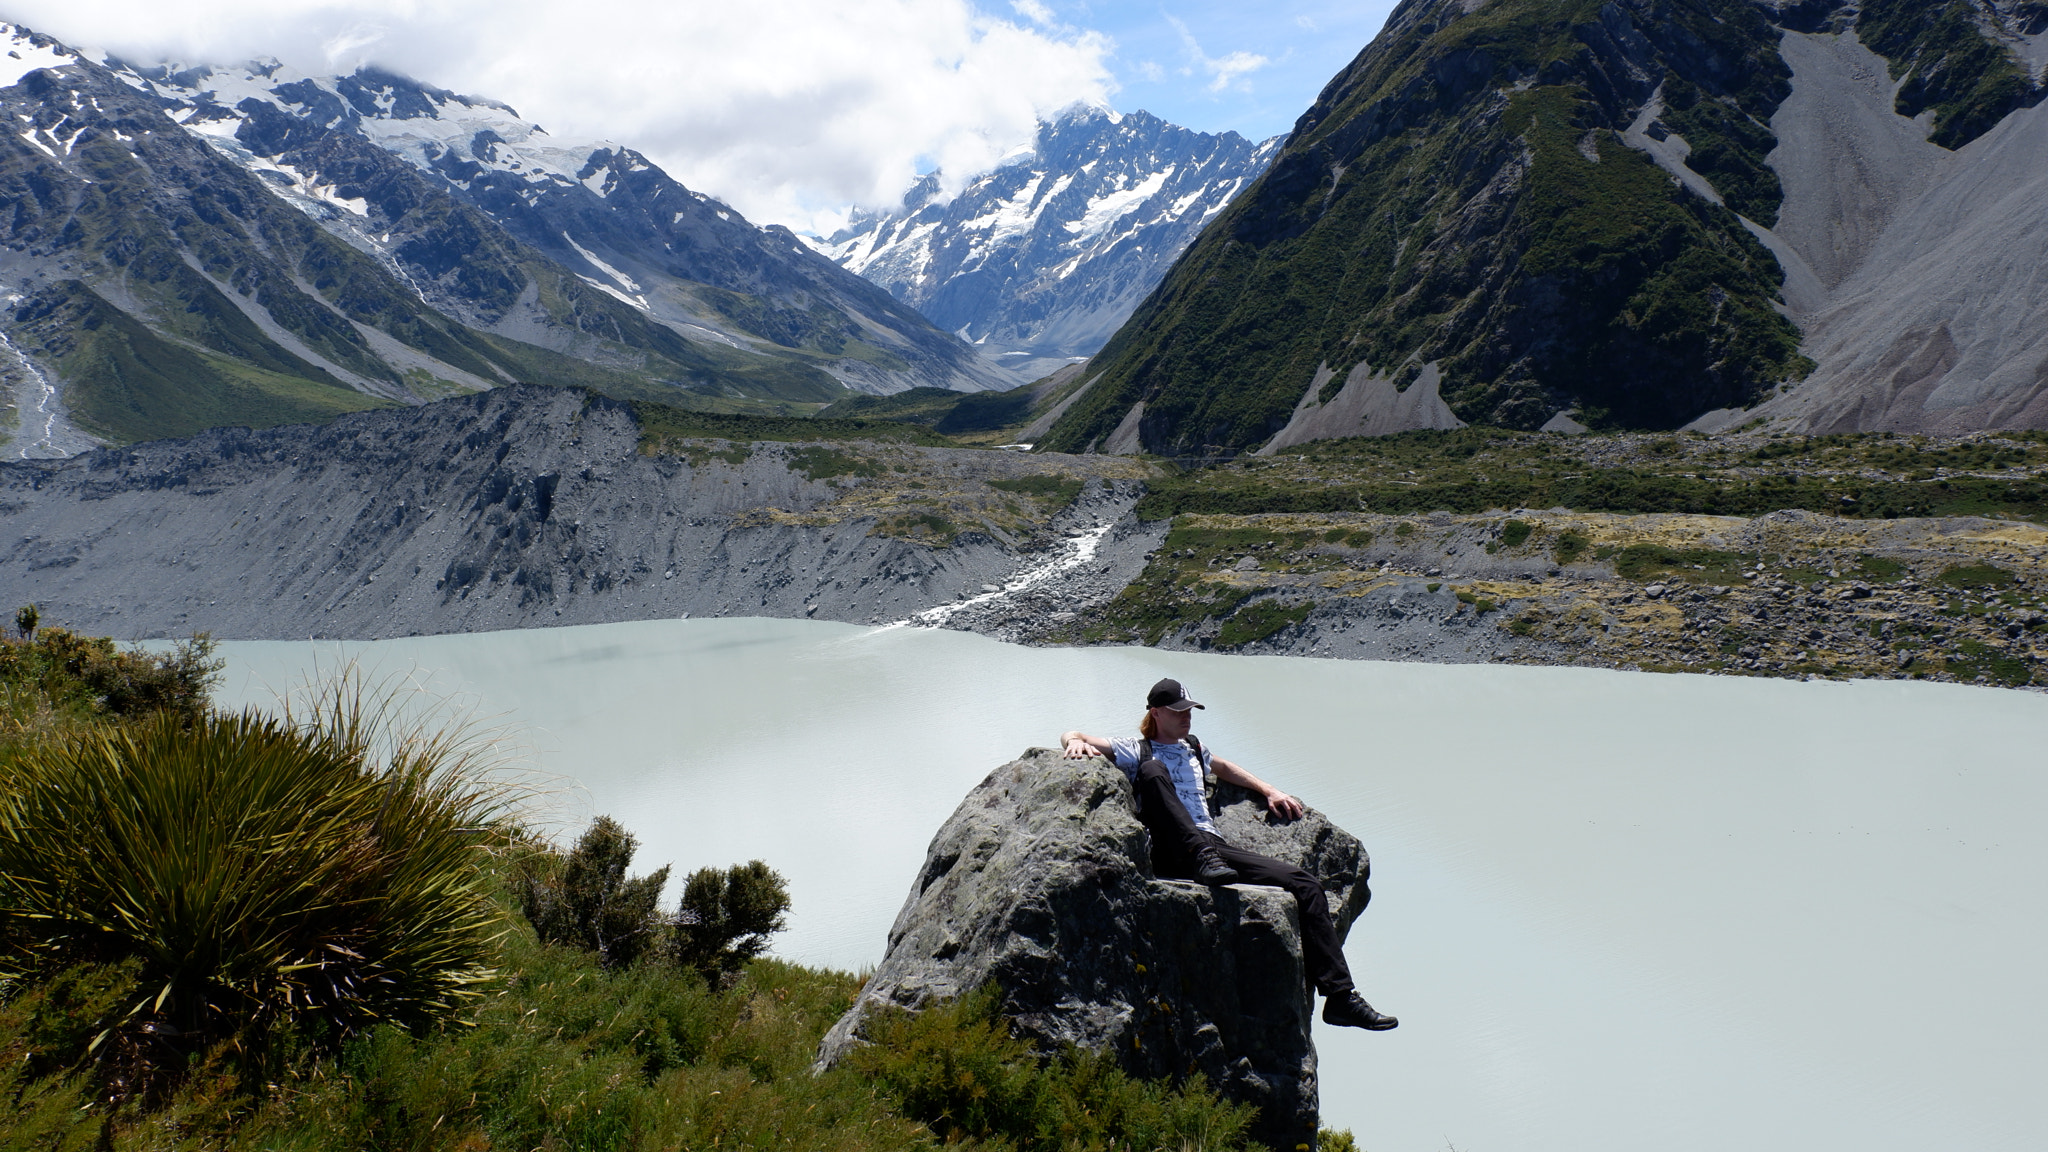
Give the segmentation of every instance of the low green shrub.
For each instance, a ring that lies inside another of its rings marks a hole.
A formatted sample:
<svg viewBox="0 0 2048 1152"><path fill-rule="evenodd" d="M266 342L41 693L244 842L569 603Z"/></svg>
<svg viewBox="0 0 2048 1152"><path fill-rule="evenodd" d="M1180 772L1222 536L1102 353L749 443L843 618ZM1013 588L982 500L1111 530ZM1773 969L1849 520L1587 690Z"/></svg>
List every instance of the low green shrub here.
<svg viewBox="0 0 2048 1152"><path fill-rule="evenodd" d="M659 943L657 904L670 870L666 866L647 876L628 879L626 873L639 842L612 818L600 815L567 854L544 851L530 852L519 860L515 888L520 907L543 942L569 944L596 953L604 967L628 967L651 946Z"/></svg>
<svg viewBox="0 0 2048 1152"><path fill-rule="evenodd" d="M1241 1147L1255 1110L1221 1100L1198 1074L1178 1088L1129 1078L1104 1055L1073 1051L1047 1058L1010 1033L1006 1022L994 1014L994 989L983 990L914 1015L895 1011L870 1020L866 1030L870 1046L854 1050L845 1061L851 1071L871 1082L948 1144L975 1140L1033 1152L1107 1148L1213 1150Z"/></svg>
<svg viewBox="0 0 2048 1152"><path fill-rule="evenodd" d="M646 956L695 971L714 987L731 984L746 964L766 950L770 936L784 928L790 903L785 879L759 859L726 869L702 868L687 877L676 914L664 917L657 904L670 871L667 865L642 878L626 876L639 842L614 819L600 815L567 853L534 846L515 865L513 885L516 900L541 941L588 950L608 969L626 968Z"/></svg>
<svg viewBox="0 0 2048 1152"><path fill-rule="evenodd" d="M1941 572L1938 578L1944 584L1963 589L1982 589L2007 588L2016 585L2013 574L1989 564L1951 566Z"/></svg>
<svg viewBox="0 0 2048 1152"><path fill-rule="evenodd" d="M1518 547L1527 541L1533 530L1532 524L1519 520L1511 519L1503 523L1500 541L1506 547Z"/></svg>
<svg viewBox="0 0 2048 1152"><path fill-rule="evenodd" d="M137 717L168 710L188 720L196 719L207 706L208 694L224 664L214 657L215 643L203 633L178 644L168 653L153 653L137 648L119 650L111 639L84 636L59 627L38 628L39 619L31 605L17 614L17 625L26 637L20 641L0 637L0 685L31 687L57 708L76 707L93 713L117 717Z"/></svg>
<svg viewBox="0 0 2048 1152"><path fill-rule="evenodd" d="M1570 564L1576 562L1588 549L1591 545L1590 539L1577 529L1567 529L1556 537L1553 549L1553 556L1558 564Z"/></svg>
<svg viewBox="0 0 2048 1152"><path fill-rule="evenodd" d="M1243 607L1224 621L1214 642L1215 647L1227 649L1240 647L1266 638L1286 628L1302 623L1314 609L1313 601L1290 605L1280 601L1268 599Z"/></svg>
<svg viewBox="0 0 2048 1152"><path fill-rule="evenodd" d="M1010 479L996 479L987 481L989 487L1038 499L1050 508L1063 508L1072 502L1082 489L1083 481L1063 476L1042 474Z"/></svg>
<svg viewBox="0 0 2048 1152"><path fill-rule="evenodd" d="M771 935L784 929L790 903L785 879L759 859L727 869L701 868L688 877L673 924L673 954L677 963L696 970L714 985L730 984L747 963L765 951Z"/></svg>
<svg viewBox="0 0 2048 1152"><path fill-rule="evenodd" d="M880 473L876 465L860 457L830 447L812 446L790 451L788 461L790 470L802 474L815 482L841 476L873 477Z"/></svg>

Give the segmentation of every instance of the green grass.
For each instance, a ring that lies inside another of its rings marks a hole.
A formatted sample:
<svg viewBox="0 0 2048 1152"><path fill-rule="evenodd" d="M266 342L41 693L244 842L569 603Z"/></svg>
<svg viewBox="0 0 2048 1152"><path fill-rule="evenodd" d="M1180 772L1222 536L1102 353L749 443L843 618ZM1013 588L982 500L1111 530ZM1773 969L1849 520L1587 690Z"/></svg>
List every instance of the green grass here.
<svg viewBox="0 0 2048 1152"><path fill-rule="evenodd" d="M1495 429L1469 428L1319 442L1291 451L1286 458L1236 460L1220 466L1182 470L1152 480L1137 512L1150 520L1186 513L1342 512L1367 511L1395 515L1559 507L1581 511L1754 516L1787 508L1858 519L1971 515L2048 522L2048 452L2039 445L2008 443L2020 434L1998 433L1999 440L1958 443L1870 434L1820 438L1790 437L1738 452L1705 443L1698 455L1661 455L1649 450L1629 464L1603 464L1581 455L1613 441L1600 437L1560 443L1560 438ZM1934 468L1991 471L1998 475L1933 475Z"/></svg>
<svg viewBox="0 0 2048 1152"><path fill-rule="evenodd" d="M857 441L949 447L958 447L954 441L916 425L876 420L817 419L703 412L652 401L633 400L631 406L640 430L640 447L643 452L654 456L682 450L669 441L710 439L799 443L826 441Z"/></svg>
<svg viewBox="0 0 2048 1152"><path fill-rule="evenodd" d="M821 418L854 418L905 422L923 425L949 435L996 431L1025 424L1031 417L1033 384L1000 392L960 392L939 388L921 387L888 396L854 395L838 401L818 413Z"/></svg>
<svg viewBox="0 0 2048 1152"><path fill-rule="evenodd" d="M1225 620L1214 642L1216 648L1230 650L1263 640L1287 628L1298 625L1307 619L1315 607L1312 601L1291 605L1276 600L1262 600L1240 608Z"/></svg>
<svg viewBox="0 0 2048 1152"><path fill-rule="evenodd" d="M1064 508L1078 496L1085 483L1081 480L1057 475L1042 474L1008 479L994 479L987 481L988 487L1035 498L1049 508Z"/></svg>
<svg viewBox="0 0 2048 1152"><path fill-rule="evenodd" d="M1655 544L1634 544L1621 549L1615 558L1616 574L1627 579L1643 582L1662 577L1675 577L1698 582L1726 585L1736 583L1747 562L1741 555L1723 551L1700 549L1675 549Z"/></svg>
<svg viewBox="0 0 2048 1152"><path fill-rule="evenodd" d="M339 414L391 406L390 402L352 390L306 364L304 374L289 373L290 363L238 358L169 341L107 302L79 281L65 281L38 295L22 313L37 348L69 385L65 394L71 415L87 430L118 443L187 435L212 427L231 425L258 427L327 420ZM219 306L247 324L240 313L224 302Z"/></svg>
<svg viewBox="0 0 2048 1152"><path fill-rule="evenodd" d="M2008 588L2015 586L2016 582L2012 573L1988 564L1953 566L1942 571L1938 578L1941 583L1967 590L1979 589Z"/></svg>

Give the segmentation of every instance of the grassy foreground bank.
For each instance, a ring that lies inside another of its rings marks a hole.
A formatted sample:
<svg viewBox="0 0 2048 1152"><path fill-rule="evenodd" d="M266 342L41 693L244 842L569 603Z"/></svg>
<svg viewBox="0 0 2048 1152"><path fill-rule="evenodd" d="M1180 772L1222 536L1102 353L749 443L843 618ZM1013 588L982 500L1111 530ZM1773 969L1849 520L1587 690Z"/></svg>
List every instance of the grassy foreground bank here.
<svg viewBox="0 0 2048 1152"><path fill-rule="evenodd" d="M856 996L861 978L752 956L779 920L778 880L761 864L693 874L675 914L654 908L660 885L627 877L631 837L605 821L568 852L523 834L487 781L487 748L456 734L403 726L345 687L288 716L222 715L202 703L217 666L203 640L165 657L137 654L51 630L0 652L0 1149L914 1149L953 1145L997 1149L1242 1149L1251 1111L1221 1101L1198 1079L1179 1084L1133 1081L1097 1055L1036 1052L1010 1034L985 995L876 1026L865 1049L821 1076L809 1071L820 1039ZM1330 1133L1324 1148L1348 1149L1348 1135Z"/></svg>

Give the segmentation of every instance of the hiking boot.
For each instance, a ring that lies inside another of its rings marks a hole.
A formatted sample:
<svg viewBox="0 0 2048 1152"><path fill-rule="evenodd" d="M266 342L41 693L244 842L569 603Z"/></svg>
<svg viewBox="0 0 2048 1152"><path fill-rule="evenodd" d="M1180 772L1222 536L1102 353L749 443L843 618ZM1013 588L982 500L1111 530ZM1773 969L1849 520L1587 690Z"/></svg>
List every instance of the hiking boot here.
<svg viewBox="0 0 2048 1152"><path fill-rule="evenodd" d="M1206 846L1196 850L1194 854L1195 878L1203 883L1212 885L1232 883L1238 880L1238 873L1227 864L1214 846Z"/></svg>
<svg viewBox="0 0 2048 1152"><path fill-rule="evenodd" d="M1398 1018L1379 1013L1356 992L1352 991L1340 996L1331 996L1326 999L1322 1017L1323 1021L1331 1025L1356 1027L1376 1031L1390 1030L1398 1026Z"/></svg>

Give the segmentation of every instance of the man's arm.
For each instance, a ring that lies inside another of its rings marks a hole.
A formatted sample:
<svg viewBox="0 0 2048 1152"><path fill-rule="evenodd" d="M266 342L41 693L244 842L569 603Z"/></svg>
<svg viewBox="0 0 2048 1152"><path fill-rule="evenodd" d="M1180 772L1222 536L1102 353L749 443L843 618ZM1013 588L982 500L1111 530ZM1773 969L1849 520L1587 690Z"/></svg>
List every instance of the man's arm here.
<svg viewBox="0 0 2048 1152"><path fill-rule="evenodd" d="M1069 731L1062 734L1061 742L1067 758L1083 759L1098 755L1114 759L1112 743L1109 739L1089 735L1076 731Z"/></svg>
<svg viewBox="0 0 2048 1152"><path fill-rule="evenodd" d="M1301 818L1306 810L1299 800L1284 792L1267 784L1243 768L1218 756L1211 756L1210 768L1219 780L1245 789L1263 797L1269 809L1273 814L1289 820Z"/></svg>

